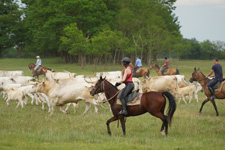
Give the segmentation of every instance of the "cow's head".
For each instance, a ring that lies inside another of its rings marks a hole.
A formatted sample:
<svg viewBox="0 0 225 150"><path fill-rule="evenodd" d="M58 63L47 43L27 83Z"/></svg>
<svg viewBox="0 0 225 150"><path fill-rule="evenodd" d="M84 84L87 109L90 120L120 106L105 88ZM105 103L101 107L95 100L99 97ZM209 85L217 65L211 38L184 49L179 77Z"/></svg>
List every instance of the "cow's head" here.
<svg viewBox="0 0 225 150"><path fill-rule="evenodd" d="M191 82L196 81L197 81L198 77L198 75L200 68L198 69L197 70L195 66L193 73L192 72L192 76L189 80L189 82L193 83Z"/></svg>
<svg viewBox="0 0 225 150"><path fill-rule="evenodd" d="M93 96L96 94L103 92L103 85L105 81L105 78L101 78L103 77L101 75L100 78L90 92L90 95Z"/></svg>
<svg viewBox="0 0 225 150"><path fill-rule="evenodd" d="M45 91L46 87L46 85L45 81L43 81L37 85L37 90L38 92L42 92Z"/></svg>

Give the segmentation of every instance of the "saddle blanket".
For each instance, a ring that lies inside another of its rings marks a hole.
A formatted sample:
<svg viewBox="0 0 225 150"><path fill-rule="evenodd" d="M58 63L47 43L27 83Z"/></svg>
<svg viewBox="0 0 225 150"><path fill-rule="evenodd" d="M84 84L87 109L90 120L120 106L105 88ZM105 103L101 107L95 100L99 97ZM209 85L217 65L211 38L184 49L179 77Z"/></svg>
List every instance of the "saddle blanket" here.
<svg viewBox="0 0 225 150"><path fill-rule="evenodd" d="M140 105L141 104L141 100L143 93L139 93L137 97L136 97L131 101L127 103L127 107L128 106ZM121 99L117 99L117 103L118 105L122 105L121 101L119 100Z"/></svg>
<svg viewBox="0 0 225 150"><path fill-rule="evenodd" d="M213 91L220 92L221 92L223 85L225 82L225 81L222 81L219 86L220 87L218 87Z"/></svg>

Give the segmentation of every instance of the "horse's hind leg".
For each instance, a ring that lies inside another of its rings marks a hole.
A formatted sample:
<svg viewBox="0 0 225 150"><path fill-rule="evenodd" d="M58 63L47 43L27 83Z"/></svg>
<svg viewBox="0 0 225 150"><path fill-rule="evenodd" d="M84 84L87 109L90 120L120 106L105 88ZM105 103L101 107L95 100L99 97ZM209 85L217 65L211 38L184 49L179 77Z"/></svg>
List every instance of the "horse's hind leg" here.
<svg viewBox="0 0 225 150"><path fill-rule="evenodd" d="M213 105L216 112L216 116L220 116L219 115L216 104L214 100L211 101Z"/></svg>
<svg viewBox="0 0 225 150"><path fill-rule="evenodd" d="M108 134L111 136L111 132L109 124L114 121L119 119L118 118L117 116L114 116L111 118L106 122Z"/></svg>
<svg viewBox="0 0 225 150"><path fill-rule="evenodd" d="M120 116L119 119L120 117L120 121L121 123L124 136L126 135L126 129L125 124L125 120L124 116Z"/></svg>
<svg viewBox="0 0 225 150"><path fill-rule="evenodd" d="M163 114L162 112L157 112L159 113L151 113L152 115L156 117L161 119L163 122L161 129L161 131L162 135L163 135L167 134L167 130L165 134L163 131L164 131L164 126L167 126L168 127L167 119L165 118L168 118L164 115Z"/></svg>
<svg viewBox="0 0 225 150"><path fill-rule="evenodd" d="M205 104L206 103L210 100L207 98L208 99L204 100L201 106L199 113L201 114L203 107Z"/></svg>
<svg viewBox="0 0 225 150"><path fill-rule="evenodd" d="M162 119L163 122L161 128L161 130L160 130L162 134L163 135L167 134L164 132L165 125L168 124L167 120L167 116L164 115L164 112L166 103L164 103L163 107L162 107L160 112L163 114L163 121Z"/></svg>
<svg viewBox="0 0 225 150"><path fill-rule="evenodd" d="M168 128L167 116L163 115L163 122L161 127L161 130L160 131L161 131L161 133L163 135L167 134L167 131L166 132L164 132L164 128L165 128L166 124ZM169 130L167 129L167 130Z"/></svg>

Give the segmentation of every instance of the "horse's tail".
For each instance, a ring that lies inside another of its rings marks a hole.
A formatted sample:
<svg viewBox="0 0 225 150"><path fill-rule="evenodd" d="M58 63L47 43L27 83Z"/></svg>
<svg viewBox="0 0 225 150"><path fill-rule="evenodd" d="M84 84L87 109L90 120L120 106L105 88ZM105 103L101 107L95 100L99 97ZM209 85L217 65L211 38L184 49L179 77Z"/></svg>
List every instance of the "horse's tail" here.
<svg viewBox="0 0 225 150"><path fill-rule="evenodd" d="M176 69L176 75L179 75L179 71L180 70Z"/></svg>
<svg viewBox="0 0 225 150"><path fill-rule="evenodd" d="M168 92L162 92L162 95L168 98L169 102L169 106L167 112L167 119L169 126L171 126L172 118L174 113L176 109L176 103L173 96Z"/></svg>
<svg viewBox="0 0 225 150"><path fill-rule="evenodd" d="M149 72L149 68L148 71L146 75L149 79L150 70Z"/></svg>

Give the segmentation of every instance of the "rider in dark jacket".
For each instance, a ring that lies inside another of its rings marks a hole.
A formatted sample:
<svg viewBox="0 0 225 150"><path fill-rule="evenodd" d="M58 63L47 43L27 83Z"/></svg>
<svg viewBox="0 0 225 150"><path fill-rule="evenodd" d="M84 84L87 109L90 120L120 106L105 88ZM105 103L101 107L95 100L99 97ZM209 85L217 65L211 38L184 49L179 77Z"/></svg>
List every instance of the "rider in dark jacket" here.
<svg viewBox="0 0 225 150"><path fill-rule="evenodd" d="M125 67L125 68L122 73L122 80L116 83L115 86L118 86L123 83L125 84L125 88L123 89L122 90L120 95L120 99L122 104L122 109L119 113L119 114L124 115L128 115L126 104L127 101L126 100L127 96L131 93L134 87L134 85L132 79L132 73L133 75L131 67L129 66L130 60L128 57L126 57L122 59L123 66Z"/></svg>
<svg viewBox="0 0 225 150"><path fill-rule="evenodd" d="M214 78L209 82L207 86L211 93L211 95L210 100L214 100L216 97L214 93L214 89L213 88L217 83L218 82L222 80L223 78L222 66L218 63L218 59L216 57L214 60L214 65L212 66L212 70L210 72L207 76L207 78L212 75L213 71L215 74L215 78Z"/></svg>

